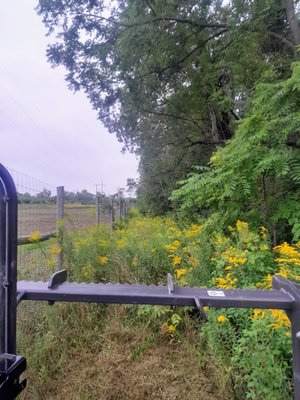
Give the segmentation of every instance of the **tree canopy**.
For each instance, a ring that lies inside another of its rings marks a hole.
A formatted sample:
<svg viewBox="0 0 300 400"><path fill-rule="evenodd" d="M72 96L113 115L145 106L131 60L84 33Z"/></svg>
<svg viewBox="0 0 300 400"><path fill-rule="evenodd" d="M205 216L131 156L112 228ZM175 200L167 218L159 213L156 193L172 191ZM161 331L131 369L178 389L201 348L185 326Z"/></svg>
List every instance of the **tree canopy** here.
<svg viewBox="0 0 300 400"><path fill-rule="evenodd" d="M104 125L124 143L124 147L139 154L141 179L137 193L145 208L156 213L164 212L170 208L170 196L178 180L184 179L194 166L206 166L215 150L225 147L217 153L227 162L226 154L231 152L234 160L234 142L247 156L247 150L256 151L249 143L245 147L239 132L240 142L231 141L237 129L244 132L244 141L256 131L256 120L260 131L262 122L257 115L261 105L269 102L269 96L263 97L264 90L272 88L262 86L264 82L277 90L276 82L283 82L291 77L291 63L298 59L297 47L300 43L300 31L297 16L297 2L290 0L233 0L229 1L215 0L172 0L164 2L156 0L118 0L110 4L101 0L40 0L37 9L50 33L56 36L57 41L48 47L48 57L53 66L64 65L68 71L66 79L72 90L84 90ZM271 127L267 129L269 138L264 150L275 148L271 152L282 154L292 149L289 141L298 141L291 137L296 130L292 131L279 142ZM261 103L250 102L255 92ZM289 107L280 113L288 119ZM251 184L247 179L243 190ZM252 158L252 167L258 155ZM271 104L265 114L273 109ZM239 184L233 179L232 186Z"/></svg>

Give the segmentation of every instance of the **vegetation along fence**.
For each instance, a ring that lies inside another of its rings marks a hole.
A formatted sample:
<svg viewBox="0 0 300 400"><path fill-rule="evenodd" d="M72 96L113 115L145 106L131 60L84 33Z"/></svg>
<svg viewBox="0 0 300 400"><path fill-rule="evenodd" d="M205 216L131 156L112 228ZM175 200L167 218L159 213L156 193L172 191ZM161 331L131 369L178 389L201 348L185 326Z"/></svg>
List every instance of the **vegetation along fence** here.
<svg viewBox="0 0 300 400"><path fill-rule="evenodd" d="M8 171L0 164L0 309L0 399L12 400L26 387L26 381L21 377L26 368L26 361L24 357L16 355L16 311L17 303L24 300L47 301L51 304L58 301L108 303L145 304L179 306L193 306L198 308L201 316L205 318L203 306L216 307L239 308L280 309L285 310L291 322L292 332L294 394L295 400L300 400L300 286L278 276L273 277L273 290L227 290L183 287L174 286L172 277L169 273L167 284L158 286L134 285L126 285L71 283L65 282L68 274L64 269L53 274L48 282L17 281L17 195L14 183Z"/></svg>
<svg viewBox="0 0 300 400"><path fill-rule="evenodd" d="M124 217L134 202L132 198L125 198L122 190L111 197L97 191L94 195L85 190L75 193L67 190L62 186L56 187L12 169L8 170L14 181L18 196L18 270L19 278L24 279L34 278L39 279L44 279L44 270L41 265L49 264L50 269L60 269L62 265L62 248L63 232L103 223L111 224L112 229L116 220Z"/></svg>

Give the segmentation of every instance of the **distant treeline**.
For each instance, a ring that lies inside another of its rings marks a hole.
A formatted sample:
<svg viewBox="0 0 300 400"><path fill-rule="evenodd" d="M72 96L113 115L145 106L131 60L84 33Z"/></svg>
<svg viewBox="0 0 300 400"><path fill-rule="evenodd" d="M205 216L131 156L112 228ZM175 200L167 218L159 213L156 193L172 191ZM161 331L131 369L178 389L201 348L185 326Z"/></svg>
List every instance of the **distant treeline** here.
<svg viewBox="0 0 300 400"><path fill-rule="evenodd" d="M56 204L57 199L57 195L52 195L51 191L46 189L42 189L44 190L34 195L29 193L18 193L18 204ZM64 197L65 203L88 205L95 205L96 199L96 195L91 193L84 189L80 192L71 192L65 191ZM120 192L112 196L108 196L104 194L99 195L104 203L108 203L109 199L112 197L116 198L117 197L122 196L122 192Z"/></svg>
<svg viewBox="0 0 300 400"><path fill-rule="evenodd" d="M23 193L18 193L18 204L56 204L57 196L52 194L50 190L45 189L37 194ZM81 192L75 192L77 193L65 191L65 201L69 203L77 203L85 205L90 205L95 204L95 198L96 198L95 194L90 193L86 190L82 190Z"/></svg>

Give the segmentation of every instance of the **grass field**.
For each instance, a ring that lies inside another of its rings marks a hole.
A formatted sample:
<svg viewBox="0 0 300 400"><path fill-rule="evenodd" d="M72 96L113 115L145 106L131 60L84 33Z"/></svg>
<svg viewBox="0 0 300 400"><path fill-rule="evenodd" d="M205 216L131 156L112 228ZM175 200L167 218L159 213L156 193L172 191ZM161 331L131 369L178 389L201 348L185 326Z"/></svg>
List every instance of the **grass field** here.
<svg viewBox="0 0 300 400"><path fill-rule="evenodd" d="M34 231L38 231L43 234L56 230L56 205L36 204L21 204L18 208L18 236L29 236ZM96 213L95 206L91 205L90 206L67 204L66 203L64 212L65 220L65 227L67 230L74 229L78 229L84 226L93 226L96 222ZM101 223L109 222L109 216L101 214Z"/></svg>

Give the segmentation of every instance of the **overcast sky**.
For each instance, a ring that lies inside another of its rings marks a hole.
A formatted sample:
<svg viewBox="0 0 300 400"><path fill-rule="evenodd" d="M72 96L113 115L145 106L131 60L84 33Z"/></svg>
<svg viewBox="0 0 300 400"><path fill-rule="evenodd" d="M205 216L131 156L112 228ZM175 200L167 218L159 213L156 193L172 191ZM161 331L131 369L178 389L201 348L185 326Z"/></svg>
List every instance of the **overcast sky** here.
<svg viewBox="0 0 300 400"><path fill-rule="evenodd" d="M115 136L108 133L96 116L83 92L74 94L68 89L65 81L63 68L52 69L46 58L46 47L49 40L45 35L46 31L34 9L37 4L37 0L0 0L0 162L6 166L56 186L64 185L67 191L87 189L91 192L95 192L95 185L103 180L105 193L116 193L118 187L126 187L126 178L136 178L138 161L133 154L121 154L122 144L118 142Z"/></svg>

